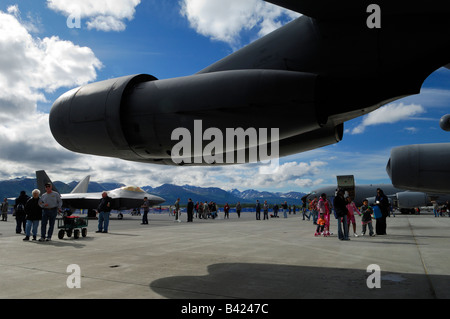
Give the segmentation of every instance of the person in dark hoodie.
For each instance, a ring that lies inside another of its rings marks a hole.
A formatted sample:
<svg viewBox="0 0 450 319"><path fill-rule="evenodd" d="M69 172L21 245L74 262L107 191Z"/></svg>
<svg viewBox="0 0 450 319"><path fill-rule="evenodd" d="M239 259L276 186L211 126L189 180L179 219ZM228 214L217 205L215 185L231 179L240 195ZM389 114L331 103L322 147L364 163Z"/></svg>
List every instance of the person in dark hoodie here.
<svg viewBox="0 0 450 319"><path fill-rule="evenodd" d="M39 204L40 190L36 189L32 191L32 196L27 202L25 206L26 220L26 227L25 231L26 237L22 240L26 241L30 239L30 233L32 229L33 240L36 240L37 232L40 220L42 219L42 209Z"/></svg>
<svg viewBox="0 0 450 319"><path fill-rule="evenodd" d="M21 191L20 195L16 198L14 207L16 220L16 233L19 234L22 232L22 226L25 233L26 223L26 219L25 206L27 202L30 197L28 195L27 196L25 191Z"/></svg>
<svg viewBox="0 0 450 319"><path fill-rule="evenodd" d="M379 206L381 213L381 217L376 219L376 234L379 235L386 235L386 230L387 226L386 223L386 219L389 214L389 201L387 197L384 193L382 189L378 188L377 189L377 194L375 200L376 205Z"/></svg>
<svg viewBox="0 0 450 319"><path fill-rule="evenodd" d="M348 236L349 231L348 230L347 218L348 210L346 206L346 201L344 197L344 190L342 189L338 189L336 196L334 200L333 205L335 210L336 216L338 223L338 238L341 240L350 240Z"/></svg>

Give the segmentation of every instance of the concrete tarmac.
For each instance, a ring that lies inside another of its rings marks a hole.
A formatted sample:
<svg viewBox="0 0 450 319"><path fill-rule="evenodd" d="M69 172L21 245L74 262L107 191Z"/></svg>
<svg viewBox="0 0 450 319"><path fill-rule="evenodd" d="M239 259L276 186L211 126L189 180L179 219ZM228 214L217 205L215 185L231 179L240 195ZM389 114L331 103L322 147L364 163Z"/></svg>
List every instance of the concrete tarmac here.
<svg viewBox="0 0 450 319"><path fill-rule="evenodd" d="M87 237L77 239L65 237L60 241L57 227L51 242L23 241L24 235L15 233L15 219L10 215L7 222L0 222L0 267L2 275L0 281L0 299L69 299L73 298L122 299L289 299L334 298L443 299L450 298L450 217L435 218L432 214L412 215L398 215L387 219L387 235L374 237L364 236L354 237L350 227L351 241L338 241L336 219L331 220L332 237L314 237L315 227L311 221L303 220L299 214L256 221L253 213L242 213L240 219L232 212L230 219L202 220L196 219L191 223L186 223L186 214L182 214L182 223L174 222L174 217L167 215L149 214L150 225L140 225L140 217L125 215L124 220L111 219L109 234L96 234L97 220L89 220ZM68 265L78 265L80 277L70 269ZM361 232L360 217L357 216L357 234ZM375 272L369 265L377 265L381 271ZM78 284L81 288L69 288Z"/></svg>

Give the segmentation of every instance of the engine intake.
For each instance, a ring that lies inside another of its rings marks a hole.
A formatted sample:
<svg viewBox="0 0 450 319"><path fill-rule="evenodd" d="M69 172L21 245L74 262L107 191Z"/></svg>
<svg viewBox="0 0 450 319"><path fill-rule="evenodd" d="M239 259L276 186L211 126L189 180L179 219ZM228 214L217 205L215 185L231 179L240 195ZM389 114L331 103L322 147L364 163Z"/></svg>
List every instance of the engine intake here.
<svg viewBox="0 0 450 319"><path fill-rule="evenodd" d="M386 170L392 182L395 187L408 190L442 194L443 193L450 193L450 183L448 183L450 176L450 143L438 143L436 144L422 144L397 147L391 150L391 155L387 165Z"/></svg>

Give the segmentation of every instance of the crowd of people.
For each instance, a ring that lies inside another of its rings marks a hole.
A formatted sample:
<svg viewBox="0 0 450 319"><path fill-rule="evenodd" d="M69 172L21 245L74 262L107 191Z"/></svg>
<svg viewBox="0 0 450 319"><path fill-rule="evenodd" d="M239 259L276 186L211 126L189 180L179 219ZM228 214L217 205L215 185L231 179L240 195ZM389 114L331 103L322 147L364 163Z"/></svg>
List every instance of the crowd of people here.
<svg viewBox="0 0 450 319"><path fill-rule="evenodd" d="M13 211L16 221L16 234L25 233L24 241L37 240L39 224L41 224L39 242L48 242L52 240L55 224L58 214L62 212L63 201L60 194L52 189L52 183L45 183L45 192L41 195L40 189L33 189L31 197L27 195L25 191L21 191L20 195L15 200ZM107 194L107 192L103 192L97 210L99 214L98 221L98 229L97 233L108 233L109 218L111 210L111 199ZM2 214L2 221L7 221L9 204L6 197L0 206Z"/></svg>
<svg viewBox="0 0 450 319"><path fill-rule="evenodd" d="M195 204L190 197L186 206L187 218L187 222L192 222L194 217L200 219L215 219L219 217L219 207L216 203L212 201L208 202L208 201L203 202L198 200ZM176 222L181 222L180 198L178 198L174 205L173 213ZM229 219L229 212L231 208L227 202L223 207L224 217L225 219ZM242 208L239 201L236 205L236 212L239 219Z"/></svg>
<svg viewBox="0 0 450 319"><path fill-rule="evenodd" d="M433 207L433 212L435 217L445 217L445 214L447 214L449 218L450 216L450 202L448 201L443 205L439 205L436 201L432 201Z"/></svg>
<svg viewBox="0 0 450 319"><path fill-rule="evenodd" d="M325 193L308 200L304 197L300 209L303 220L312 220L315 230L314 235L327 237L333 235L330 225L332 220L336 220L338 237L341 240L349 240L349 233L352 228L354 237L365 236L368 227L369 236L386 235L386 219L390 214L390 203L382 189L378 188L374 207L370 206L367 199L363 200L363 205L358 208L353 201L351 197L346 194L343 189L338 189L332 203ZM41 222L40 241L51 241L56 218L62 207L62 202L60 194L52 190L52 183L45 183L46 192L41 196L39 189L32 190L32 197L27 196L24 190L16 199L14 206L14 212L16 219L16 233L20 234L23 228L26 235L25 240L29 240L32 234L32 240L37 240L39 222ZM219 217L219 205L212 201L198 201L194 203L190 197L186 206L187 222L192 222L194 217L200 219L215 219ZM296 214L297 207L286 202L279 204L269 205L266 199L262 204L257 199L254 208L256 220L261 220L261 210L263 214L263 220L269 220L269 210L273 210L270 218L279 218L278 214L282 213L284 218L288 218L288 214ZM98 215L98 228L97 233L108 233L109 219L111 209L111 198L104 191L97 207ZM175 218L175 222L181 222L181 214L180 197L175 202L173 211L169 208ZM141 206L144 210L142 225L148 224L148 214L150 207L149 200L145 197ZM7 221L8 203L6 197L0 206L3 221ZM231 206L227 203L222 206L224 219L228 219ZM355 215L361 216L361 232L358 236ZM235 206L237 218L241 218L242 206L239 201ZM435 216L441 216L438 207L434 205ZM450 209L447 202L445 209ZM372 219L376 220L374 228Z"/></svg>
<svg viewBox="0 0 450 319"><path fill-rule="evenodd" d="M353 230L353 235L356 237L365 235L368 227L370 236L381 235L386 235L386 219L389 215L390 209L389 201L382 189L378 188L375 200L375 207L370 206L367 199L363 199L363 204L359 209L355 204L351 197L346 194L343 189L338 189L332 204L326 194L322 193L319 199L316 197L308 202L304 201L302 206L303 214L303 220L313 218L313 223L316 227L315 236L322 236L327 237L331 235L330 228L330 223L333 215L337 223L338 237L341 240L349 240L350 224ZM362 230L359 236L356 230L356 215L361 216L361 224ZM376 219L375 232L373 226L373 219Z"/></svg>
<svg viewBox="0 0 450 319"><path fill-rule="evenodd" d="M388 198L384 193L382 189L377 189L374 207L370 206L367 199L363 201L363 205L358 208L350 196L342 189L338 189L332 203L324 192L319 198L315 198L307 201L305 197L300 210L303 220L312 220L315 230L314 235L327 237L333 235L330 227L332 220L336 220L337 224L337 235L340 240L350 240L349 234L352 229L354 237L365 236L368 228L368 236L382 235L386 235L386 219L390 213L390 204ZM288 214L296 214L297 207L286 202L279 204L269 205L265 199L262 203L257 199L254 208L256 220L261 220L261 212L263 216L262 219L266 220L279 217L279 213L283 214L283 218L288 218ZM187 205L187 221L192 222L194 217L201 219L214 219L218 217L219 207L215 202L211 201L199 202L194 203L190 198ZM175 221L181 222L180 198L178 198L174 205L173 215L175 216ZM224 218L229 218L230 205L227 203L223 206ZM242 207L239 202L235 205L238 218L240 218ZM358 235L357 228L356 215L360 216L361 231ZM269 215L271 209L273 213ZM375 219L375 228L373 225Z"/></svg>
<svg viewBox="0 0 450 319"><path fill-rule="evenodd" d="M40 235L39 241L51 241L58 212L60 212L63 204L60 194L52 190L52 183L45 183L45 192L41 195L40 189L33 189L31 197L27 195L25 191L21 191L20 195L15 199L14 208L14 213L16 220L16 234L22 234L22 228L25 235L24 241L28 241L32 235L32 240L37 240L39 224L41 224ZM5 198L1 205L0 209L2 213L2 221L7 221L8 203L7 198Z"/></svg>
<svg viewBox="0 0 450 319"><path fill-rule="evenodd" d="M214 219L219 218L219 212L222 210L224 214L223 219L229 219L229 213L232 208L228 203L220 207L216 202L210 201L198 201L194 204L190 197L186 206L187 220L188 222L192 222L194 217L200 219ZM270 206L266 200L261 204L257 199L254 208L256 215L256 220L261 220L261 211L263 214L263 220L268 220L269 218L279 218L278 212L282 212L285 219L291 214L296 214L297 209L296 205L289 205L286 201L280 205L276 204ZM172 206L168 209L175 218L175 222L181 222L180 215L181 217L180 199L178 198L174 204L172 210ZM240 218L243 207L239 201L234 207L237 217ZM273 214L269 214L270 210L272 210Z"/></svg>

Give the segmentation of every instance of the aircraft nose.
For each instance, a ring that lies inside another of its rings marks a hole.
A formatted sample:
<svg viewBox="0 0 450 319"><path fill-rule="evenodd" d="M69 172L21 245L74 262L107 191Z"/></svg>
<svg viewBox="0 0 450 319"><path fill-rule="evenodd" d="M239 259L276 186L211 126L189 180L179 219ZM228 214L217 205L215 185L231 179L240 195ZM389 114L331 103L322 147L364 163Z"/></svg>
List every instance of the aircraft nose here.
<svg viewBox="0 0 450 319"><path fill-rule="evenodd" d="M153 196L155 197L154 200L156 203L156 205L164 203L166 200L158 196Z"/></svg>

